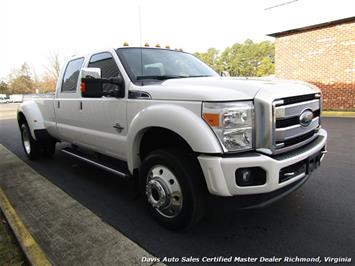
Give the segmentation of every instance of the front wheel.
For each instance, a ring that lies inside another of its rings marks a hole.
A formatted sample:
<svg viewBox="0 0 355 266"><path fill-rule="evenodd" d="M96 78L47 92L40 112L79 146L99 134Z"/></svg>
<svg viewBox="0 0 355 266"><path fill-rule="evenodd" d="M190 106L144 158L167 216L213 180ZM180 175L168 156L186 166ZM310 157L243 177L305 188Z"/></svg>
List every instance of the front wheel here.
<svg viewBox="0 0 355 266"><path fill-rule="evenodd" d="M145 200L152 215L161 225L173 230L182 230L190 228L200 220L204 214L205 204L205 185L200 168L196 159L188 156L178 151L170 150L158 150L149 154L143 161L140 171L140 176L143 190L145 194Z"/></svg>
<svg viewBox="0 0 355 266"><path fill-rule="evenodd" d="M41 147L39 143L31 136L31 133L27 124L25 122L20 125L22 142L23 147L26 154L30 160L34 160L38 158L39 158L41 151Z"/></svg>
<svg viewBox="0 0 355 266"><path fill-rule="evenodd" d="M55 140L49 140L43 143L41 143L35 140L32 136L29 128L27 123L23 122L20 126L21 132L22 143L24 150L26 154L30 160L34 160L38 159L41 155L45 157L49 158L53 156L55 152L55 148L56 144Z"/></svg>

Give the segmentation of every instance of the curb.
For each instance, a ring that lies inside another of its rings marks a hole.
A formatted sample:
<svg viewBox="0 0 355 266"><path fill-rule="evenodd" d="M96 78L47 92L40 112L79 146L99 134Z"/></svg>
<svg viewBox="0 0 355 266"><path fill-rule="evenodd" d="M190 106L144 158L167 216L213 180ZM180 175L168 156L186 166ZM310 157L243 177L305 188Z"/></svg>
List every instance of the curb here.
<svg viewBox="0 0 355 266"><path fill-rule="evenodd" d="M29 232L25 225L23 223L8 199L1 187L0 189L0 207L6 219L19 243L21 248L25 255L31 265L52 265L47 258L42 250L38 244Z"/></svg>
<svg viewBox="0 0 355 266"><path fill-rule="evenodd" d="M322 114L320 115L327 117L350 117L355 118L355 112L349 111L322 111Z"/></svg>
<svg viewBox="0 0 355 266"><path fill-rule="evenodd" d="M0 206L24 253L30 265L124 265L139 266L144 265L151 266L166 265L161 263L155 263L151 260L155 257L121 232L105 222L98 216L41 175L10 151L0 144ZM152 259L146 261L142 261L143 257Z"/></svg>

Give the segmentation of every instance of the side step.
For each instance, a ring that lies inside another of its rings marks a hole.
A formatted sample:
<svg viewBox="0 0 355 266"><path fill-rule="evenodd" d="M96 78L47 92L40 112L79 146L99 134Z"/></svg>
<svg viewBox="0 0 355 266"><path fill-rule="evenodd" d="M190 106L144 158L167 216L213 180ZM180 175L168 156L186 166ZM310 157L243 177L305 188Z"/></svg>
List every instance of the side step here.
<svg viewBox="0 0 355 266"><path fill-rule="evenodd" d="M61 150L64 153L93 165L98 167L109 172L119 176L123 178L127 178L131 177L131 174L130 174L126 163L117 159L112 158L104 155L92 153L92 154L89 153L85 153L77 149L69 148L71 147L67 147Z"/></svg>

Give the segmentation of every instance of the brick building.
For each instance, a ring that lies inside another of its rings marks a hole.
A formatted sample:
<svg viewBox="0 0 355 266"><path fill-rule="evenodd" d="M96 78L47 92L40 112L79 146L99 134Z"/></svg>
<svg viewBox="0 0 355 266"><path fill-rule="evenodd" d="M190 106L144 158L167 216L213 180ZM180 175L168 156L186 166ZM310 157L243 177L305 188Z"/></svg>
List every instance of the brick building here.
<svg viewBox="0 0 355 266"><path fill-rule="evenodd" d="M348 18L315 25L290 30L274 33L268 35L276 38L275 43L275 73L276 77L303 80L315 84L322 90L323 96L323 110L355 110L355 17Z"/></svg>

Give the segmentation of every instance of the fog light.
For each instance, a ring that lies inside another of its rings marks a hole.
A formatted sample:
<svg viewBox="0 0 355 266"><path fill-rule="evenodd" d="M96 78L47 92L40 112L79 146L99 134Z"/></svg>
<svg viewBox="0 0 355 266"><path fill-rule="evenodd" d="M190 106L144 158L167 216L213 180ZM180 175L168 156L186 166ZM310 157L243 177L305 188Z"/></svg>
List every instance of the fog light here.
<svg viewBox="0 0 355 266"><path fill-rule="evenodd" d="M259 167L254 167L250 168L241 168L237 169L235 173L236 183L237 185L242 187L247 186L253 186L262 185L266 183L266 174L265 170Z"/></svg>
<svg viewBox="0 0 355 266"><path fill-rule="evenodd" d="M247 169L246 170L242 170L242 182L245 183L249 183L251 179L251 171Z"/></svg>

